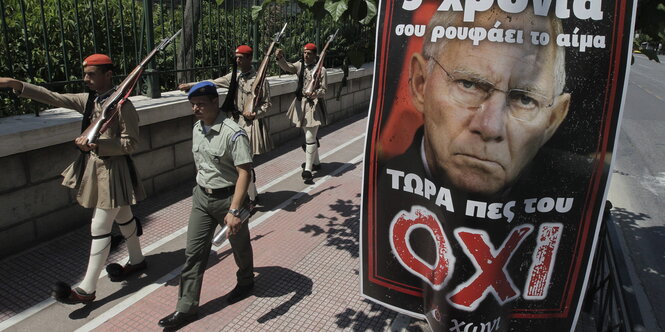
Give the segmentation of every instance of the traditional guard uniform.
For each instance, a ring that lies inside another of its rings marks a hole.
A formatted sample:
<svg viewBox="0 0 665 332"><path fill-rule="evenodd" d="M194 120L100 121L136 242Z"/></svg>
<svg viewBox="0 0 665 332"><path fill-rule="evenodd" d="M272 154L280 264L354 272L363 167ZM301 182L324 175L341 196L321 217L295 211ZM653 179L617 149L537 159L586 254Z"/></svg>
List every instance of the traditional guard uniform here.
<svg viewBox="0 0 665 332"><path fill-rule="evenodd" d="M197 170L196 185L193 190L191 212L188 225L186 252L186 261L182 271L176 312L160 321L160 326L167 327L194 320L197 314L203 277L210 251L214 231L217 225L224 225L224 219L227 213L234 213L230 208L238 178L236 166L253 163L249 141L245 132L232 118L220 111L213 125L206 130L202 121L197 121L193 128L192 151ZM228 236L238 270L236 274L238 286L252 288L254 283L253 266L253 255L248 226L248 222L243 222L237 234ZM215 84L205 81L196 84L189 91L189 98L206 95L217 96ZM243 207L249 202L245 199Z"/></svg>
<svg viewBox="0 0 665 332"><path fill-rule="evenodd" d="M127 100L122 106L118 116L96 142L98 148L88 153L83 153L62 172L63 185L76 190L76 198L80 205L87 208L95 208L91 226L92 241L90 261L84 279L76 289L70 290L68 285L58 282L54 287L54 296L58 300L71 303L92 301L95 297L96 283L109 253L111 241L111 228L115 219L118 223L121 232L126 239L130 260L124 267L113 263L106 268L113 282L122 280L129 274L146 268L138 237L141 231L139 222L132 214L130 206L145 198L145 193L140 176L131 157L131 153L137 148L139 139L139 120L138 115L131 101ZM73 109L90 117L83 122L93 122L101 115L103 102L114 92L115 88L100 94L89 93L61 94L27 83L23 83L23 89L18 93L20 97L29 98L53 106ZM93 54L85 59L83 66L99 66L112 65L111 58L102 54Z"/></svg>
<svg viewBox="0 0 665 332"><path fill-rule="evenodd" d="M302 128L305 134L305 160L302 176L306 181L311 181L312 177L311 171L320 169L320 165L317 134L319 126L326 124L326 113L325 96L327 88L327 79L326 68L321 68L322 75L320 87L314 91L311 96L305 96L304 93L311 81L316 63L306 65L303 60L293 63L287 62L283 56L277 59L278 65L285 71L292 74L297 74L298 80L298 87L296 91L296 97L291 104L286 114L287 117L294 126ZM308 43L303 48L305 52L312 52L316 53L316 45L312 43Z"/></svg>

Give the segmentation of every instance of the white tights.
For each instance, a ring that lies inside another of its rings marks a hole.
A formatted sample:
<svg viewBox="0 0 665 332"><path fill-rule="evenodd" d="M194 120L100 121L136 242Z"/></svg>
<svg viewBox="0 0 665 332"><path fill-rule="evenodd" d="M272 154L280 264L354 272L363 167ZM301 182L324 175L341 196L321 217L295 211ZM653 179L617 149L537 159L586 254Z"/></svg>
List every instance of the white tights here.
<svg viewBox="0 0 665 332"><path fill-rule="evenodd" d="M93 237L87 270L84 278L79 287L87 293L91 293L96 291L97 281L108 256L110 251L111 238L110 235L114 219L120 224L127 224L119 227L122 234L125 238L127 247L129 254L129 264L136 264L141 263L144 259L137 234L137 228L136 221L128 223L127 222L133 219L133 215L130 206L117 207L119 208L107 209L96 208L93 214L91 226L91 234ZM109 236L98 238L94 237L101 236L109 234Z"/></svg>
<svg viewBox="0 0 665 332"><path fill-rule="evenodd" d="M320 164L319 156L318 151L318 146L316 138L317 138L318 126L313 127L302 127L305 134L305 140L306 144L305 149L305 170L312 172L312 164Z"/></svg>

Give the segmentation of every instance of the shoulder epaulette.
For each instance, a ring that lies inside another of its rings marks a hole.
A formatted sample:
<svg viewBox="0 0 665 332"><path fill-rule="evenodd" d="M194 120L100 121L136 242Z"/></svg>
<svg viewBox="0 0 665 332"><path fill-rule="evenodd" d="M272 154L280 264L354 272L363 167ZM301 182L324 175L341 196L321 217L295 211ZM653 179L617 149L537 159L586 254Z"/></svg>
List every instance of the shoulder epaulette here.
<svg viewBox="0 0 665 332"><path fill-rule="evenodd" d="M241 129L233 134L231 141L234 142L241 136L243 136L248 137L245 131Z"/></svg>

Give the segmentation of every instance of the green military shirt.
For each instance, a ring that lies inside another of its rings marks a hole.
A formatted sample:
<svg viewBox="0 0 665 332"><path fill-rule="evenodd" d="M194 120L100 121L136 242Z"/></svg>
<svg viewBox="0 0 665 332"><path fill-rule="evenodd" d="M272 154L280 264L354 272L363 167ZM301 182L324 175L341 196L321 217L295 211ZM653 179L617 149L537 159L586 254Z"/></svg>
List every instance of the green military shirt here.
<svg viewBox="0 0 665 332"><path fill-rule="evenodd" d="M197 171L196 182L205 188L216 189L234 186L238 178L238 173L235 166L252 163L252 155L248 137L241 127L221 111L211 128L205 134L202 121L197 121L193 128L192 151Z"/></svg>

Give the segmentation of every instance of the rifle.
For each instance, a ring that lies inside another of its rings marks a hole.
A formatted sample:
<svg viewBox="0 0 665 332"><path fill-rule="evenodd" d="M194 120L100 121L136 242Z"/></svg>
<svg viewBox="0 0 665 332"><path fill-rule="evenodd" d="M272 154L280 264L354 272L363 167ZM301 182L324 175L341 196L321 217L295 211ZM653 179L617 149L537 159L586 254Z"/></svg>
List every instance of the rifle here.
<svg viewBox="0 0 665 332"><path fill-rule="evenodd" d="M323 49L323 50L320 54L319 59L313 70L312 78L304 92L305 95L308 96L312 94L320 87L322 78L323 77L322 73L323 63L329 47L331 43L334 40L339 30L338 28L334 34L330 35Z"/></svg>
<svg viewBox="0 0 665 332"><path fill-rule="evenodd" d="M133 90L145 67L157 53L163 50L182 30L182 28L169 38L162 40L130 73L120 84L112 94L106 99L102 105L102 111L100 116L93 121L81 135L88 139L88 144L95 143L98 139L109 127L117 116L121 108Z"/></svg>
<svg viewBox="0 0 665 332"><path fill-rule="evenodd" d="M285 23L281 31L275 34L274 38L267 51L260 65L255 79L252 85L251 91L252 95L250 99L245 102L245 105L243 105L243 113L248 112L253 113L256 108L259 104L262 91L265 80L267 76L267 72L268 66L271 56L276 44L279 43L280 38L283 36L287 23ZM249 121L248 124L252 124Z"/></svg>

